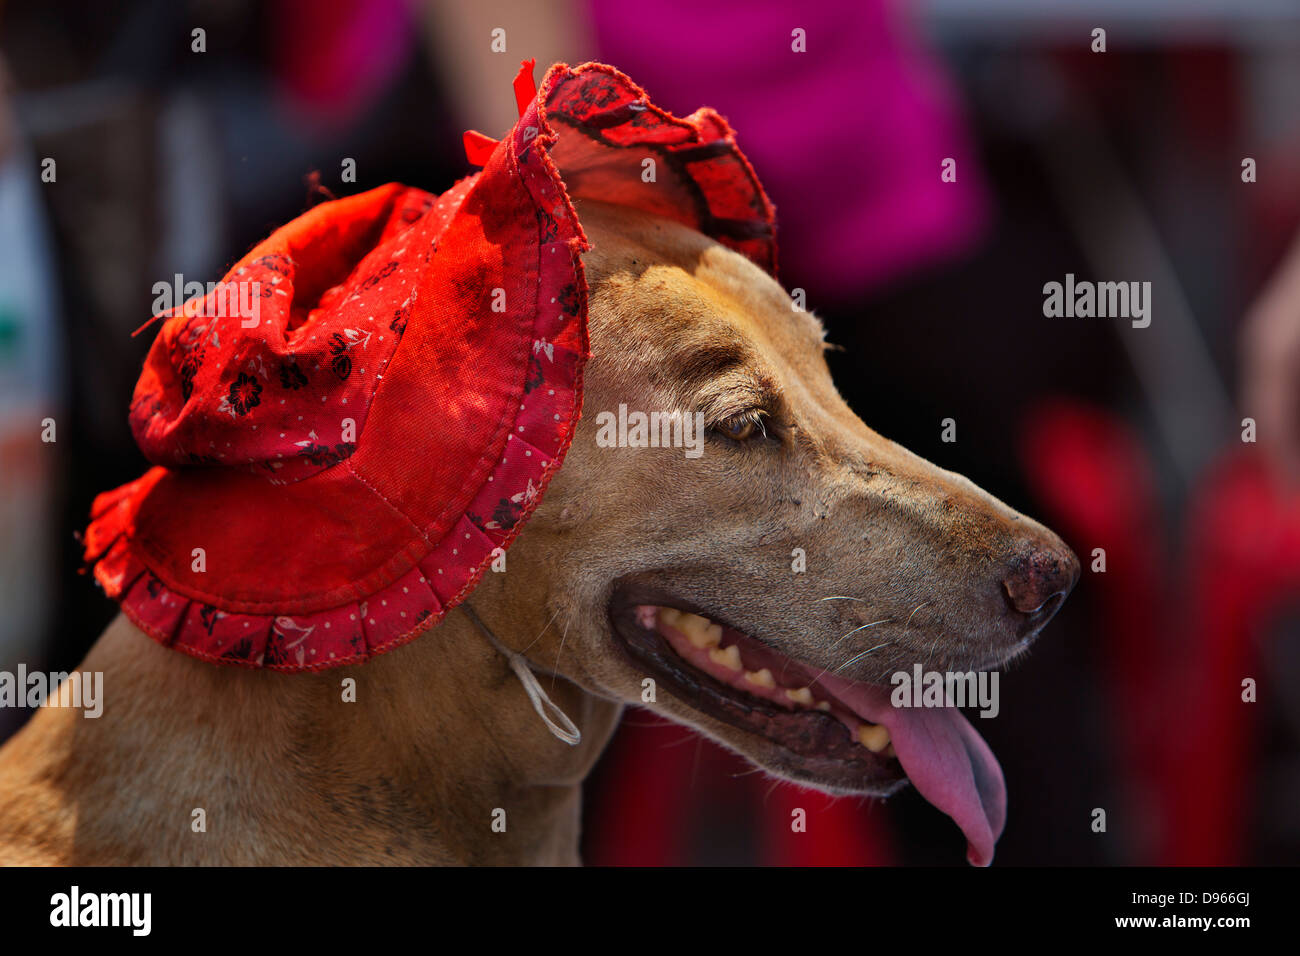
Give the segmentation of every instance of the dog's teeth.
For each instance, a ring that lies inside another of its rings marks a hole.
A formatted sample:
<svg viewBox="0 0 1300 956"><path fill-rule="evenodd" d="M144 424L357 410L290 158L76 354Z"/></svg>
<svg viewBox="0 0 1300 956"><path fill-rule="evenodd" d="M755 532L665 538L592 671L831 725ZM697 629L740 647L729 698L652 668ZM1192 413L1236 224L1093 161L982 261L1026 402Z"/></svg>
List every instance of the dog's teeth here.
<svg viewBox="0 0 1300 956"><path fill-rule="evenodd" d="M722 635L722 627L696 614L682 612L673 626L686 635L695 647L702 649L712 647L717 647L720 643Z"/></svg>
<svg viewBox="0 0 1300 956"><path fill-rule="evenodd" d="M858 738L860 743L874 753L879 753L891 744L888 729L882 725L865 724L858 729Z"/></svg>
<svg viewBox="0 0 1300 956"><path fill-rule="evenodd" d="M735 671L742 670L739 648L734 644L724 649L714 647L709 650L709 657L715 663Z"/></svg>
<svg viewBox="0 0 1300 956"><path fill-rule="evenodd" d="M698 628L705 628L709 622L708 619L696 614L689 612L680 612L678 627L683 629Z"/></svg>
<svg viewBox="0 0 1300 956"><path fill-rule="evenodd" d="M815 706L815 709L822 711L830 711L831 707L830 703L827 701L818 701Z"/></svg>
<svg viewBox="0 0 1300 956"><path fill-rule="evenodd" d="M747 681L757 686L770 689L775 687L774 677L769 669L764 668L756 672L745 671L745 677Z"/></svg>
<svg viewBox="0 0 1300 956"><path fill-rule="evenodd" d="M813 705L813 699L811 691L807 686L793 690L789 689L786 690L786 696L793 702L807 706Z"/></svg>
<svg viewBox="0 0 1300 956"><path fill-rule="evenodd" d="M719 646L723 635L723 630L721 626L715 623L709 622L701 631L697 628L687 632L688 637L694 646L701 649Z"/></svg>
<svg viewBox="0 0 1300 956"><path fill-rule="evenodd" d="M683 612L675 608L667 607L660 607L658 617L664 623L670 626L677 627Z"/></svg>

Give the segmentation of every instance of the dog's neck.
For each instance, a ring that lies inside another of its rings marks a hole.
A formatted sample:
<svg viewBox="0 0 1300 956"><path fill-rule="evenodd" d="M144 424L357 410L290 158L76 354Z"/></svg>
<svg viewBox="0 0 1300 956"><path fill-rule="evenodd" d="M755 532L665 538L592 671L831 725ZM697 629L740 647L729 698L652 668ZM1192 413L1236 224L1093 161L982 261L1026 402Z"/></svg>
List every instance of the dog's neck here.
<svg viewBox="0 0 1300 956"><path fill-rule="evenodd" d="M121 617L103 636L80 669L104 672L105 707L98 721L47 707L5 750L0 779L21 772L27 786L3 787L0 809L14 798L61 802L66 829L42 837L70 862L116 862L126 855L156 863L577 863L581 784L617 723L620 706L587 694L563 678L538 675L544 689L582 730L582 743L572 747L553 736L534 711L516 674L464 614L453 610L441 624L412 643L359 666L314 674L284 675L205 664L158 646ZM207 832L194 832L200 807ZM519 635L500 636L517 648ZM124 780L137 794L121 793Z"/></svg>

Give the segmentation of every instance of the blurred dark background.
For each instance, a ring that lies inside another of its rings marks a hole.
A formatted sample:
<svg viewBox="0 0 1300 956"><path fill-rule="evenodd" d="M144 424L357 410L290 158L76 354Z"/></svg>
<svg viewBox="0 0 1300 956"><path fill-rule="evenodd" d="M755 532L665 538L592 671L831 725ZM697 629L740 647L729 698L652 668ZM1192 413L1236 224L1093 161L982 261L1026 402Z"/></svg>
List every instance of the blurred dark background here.
<svg viewBox="0 0 1300 956"><path fill-rule="evenodd" d="M836 382L868 425L1060 530L1086 564L1083 582L1027 660L1003 677L1001 716L979 724L1005 768L1012 804L999 864L1300 862L1300 635L1296 496L1267 456L1241 441L1242 337L1267 283L1283 272L1300 216L1300 8L1282 2L825 2L751 9L747 4L629 3L439 4L389 0L283 0L276 2L52 0L0 6L0 244L0 599L0 665L72 669L117 610L79 570L78 533L95 494L137 477L143 469L125 414L152 332L130 336L150 315L155 281L215 280L254 243L316 201L400 180L438 193L468 171L460 133L470 126L496 136L514 121L510 82L521 59L612 62L679 116L707 103L726 115L778 208L783 283L802 289L829 329ZM584 858L597 863L961 863L959 834L913 792L879 805L777 787L706 741L633 710L590 784ZM1153 323L1043 317L1043 283L1076 278L1153 282ZM809 807L810 834L788 834L789 806ZM43 417L56 419L57 443L33 440ZM1242 677L1259 680L1259 703L1240 703ZM807 52L792 60L791 29L807 30ZM0 711L1 740L26 714ZM489 31L506 29L507 52L491 52ZM1107 833L1089 827L1096 807L1108 809ZM957 182L940 180L945 158L956 158ZM1106 548L1106 573L1092 571L1094 548ZM1244 158L1256 160L1256 181L1242 181ZM341 179L344 159L355 159L356 182ZM958 440L940 438L950 417Z"/></svg>

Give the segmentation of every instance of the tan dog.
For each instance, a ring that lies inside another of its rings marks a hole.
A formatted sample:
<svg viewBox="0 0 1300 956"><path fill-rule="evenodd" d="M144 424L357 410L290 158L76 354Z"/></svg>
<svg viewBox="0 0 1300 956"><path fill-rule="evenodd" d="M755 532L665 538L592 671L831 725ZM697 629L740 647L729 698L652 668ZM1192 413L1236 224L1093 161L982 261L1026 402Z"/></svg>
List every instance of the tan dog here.
<svg viewBox="0 0 1300 956"><path fill-rule="evenodd" d="M356 669L289 675L213 666L160 647L119 616L79 669L104 672L104 715L96 721L72 709L43 708L0 752L0 862L75 864L577 863L581 784L612 733L625 703L640 702L647 677L658 683L654 710L701 730L774 774L837 792L888 794L905 778L889 749L861 744L827 707L771 704L739 683L687 662L684 632L727 668L729 654L709 628L655 608L683 609L727 625L748 665L755 654L768 662L777 694L810 673L881 684L917 663L942 671L996 666L1024 650L1078 578L1078 560L1054 534L971 485L873 433L845 405L830 382L820 325L750 261L676 223L587 201L578 208L594 247L587 255L593 357L588 367L583 422L564 465L532 521L511 550L507 574L488 574L468 603L500 641L527 654L544 687L582 730L582 744L570 748L547 732L508 665L460 610L421 638ZM622 403L633 409L699 409L711 427L704 455L692 460L679 448L605 448L595 442L597 414ZM339 683L356 679L357 702L343 702ZM791 571L796 548L806 556L806 572ZM198 807L205 811L206 833L191 828ZM492 826L496 810L504 810L505 832Z"/></svg>

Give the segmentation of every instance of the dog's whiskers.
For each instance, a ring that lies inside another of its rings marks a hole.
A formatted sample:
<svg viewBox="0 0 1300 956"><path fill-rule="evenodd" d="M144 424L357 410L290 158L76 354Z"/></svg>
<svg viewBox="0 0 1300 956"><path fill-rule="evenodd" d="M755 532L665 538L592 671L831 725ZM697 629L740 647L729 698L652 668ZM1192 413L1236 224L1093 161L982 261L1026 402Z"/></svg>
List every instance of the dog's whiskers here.
<svg viewBox="0 0 1300 956"><path fill-rule="evenodd" d="M537 643L549 628L559 614L561 609L557 608L555 612L537 636L520 652L525 654L533 645Z"/></svg>
<svg viewBox="0 0 1300 956"><path fill-rule="evenodd" d="M891 622L893 618L886 618L863 625L848 632L829 646L828 650L833 650L838 644L851 635L859 632L868 628ZM825 667L814 679L814 682L824 676L829 672ZM886 644L880 644L858 656L863 656L871 651L881 648ZM848 665L841 665L841 667Z"/></svg>
<svg viewBox="0 0 1300 956"><path fill-rule="evenodd" d="M915 614L924 607L932 603L928 600L918 605L910 614L907 621L904 626L910 626L911 621Z"/></svg>
<svg viewBox="0 0 1300 956"><path fill-rule="evenodd" d="M566 621L557 653L555 665L552 675L552 691L554 688L555 681L559 671L559 663L567 633L571 619Z"/></svg>
<svg viewBox="0 0 1300 956"><path fill-rule="evenodd" d="M936 648L942 636L935 638L927 655L926 665L928 669L933 660Z"/></svg>
<svg viewBox="0 0 1300 956"><path fill-rule="evenodd" d="M888 646L888 641L866 650L854 656L835 669L835 674L866 656L875 650Z"/></svg>
<svg viewBox="0 0 1300 956"><path fill-rule="evenodd" d="M838 644L851 635L868 628L891 622L893 618L886 618L865 624L850 631L843 635L829 646L828 650L833 650Z"/></svg>

